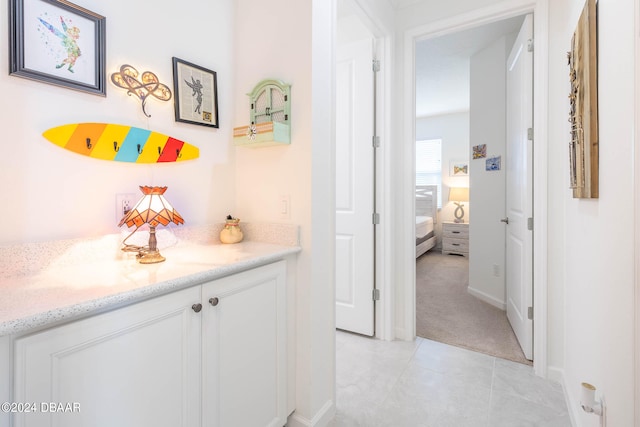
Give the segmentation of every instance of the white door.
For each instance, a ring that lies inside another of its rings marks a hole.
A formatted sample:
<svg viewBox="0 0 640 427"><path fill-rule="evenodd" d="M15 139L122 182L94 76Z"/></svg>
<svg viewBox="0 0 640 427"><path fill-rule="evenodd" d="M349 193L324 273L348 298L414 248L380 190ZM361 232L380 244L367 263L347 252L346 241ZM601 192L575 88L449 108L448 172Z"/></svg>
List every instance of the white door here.
<svg viewBox="0 0 640 427"><path fill-rule="evenodd" d="M374 208L374 180L372 139L373 133L373 39L367 39L338 47L336 71L336 328L371 336L374 334L374 302L372 298L374 275L374 234L372 219Z"/></svg>
<svg viewBox="0 0 640 427"><path fill-rule="evenodd" d="M532 278L532 232L528 228L528 218L532 218L532 142L529 138L529 129L533 128L532 93L533 53L528 49L533 40L532 15L527 15L507 61L507 138L506 161L506 206L508 222L506 226L506 282L507 316L527 359L533 360L533 321L529 318L528 311L533 301Z"/></svg>

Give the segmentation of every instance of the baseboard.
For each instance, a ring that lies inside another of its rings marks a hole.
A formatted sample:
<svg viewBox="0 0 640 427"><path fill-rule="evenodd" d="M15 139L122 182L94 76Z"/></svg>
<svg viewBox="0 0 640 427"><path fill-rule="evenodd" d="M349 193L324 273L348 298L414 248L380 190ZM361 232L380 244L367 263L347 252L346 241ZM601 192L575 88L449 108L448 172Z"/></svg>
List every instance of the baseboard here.
<svg viewBox="0 0 640 427"><path fill-rule="evenodd" d="M402 328L396 327L394 330L394 339L397 340L401 340L404 335L404 328Z"/></svg>
<svg viewBox="0 0 640 427"><path fill-rule="evenodd" d="M564 389L564 370L560 368L554 367L548 367L548 372L547 379L561 384Z"/></svg>
<svg viewBox="0 0 640 427"><path fill-rule="evenodd" d="M468 288L468 293L483 301L492 305L504 311L506 310L506 305L504 302L497 299L485 293L473 288L469 286Z"/></svg>
<svg viewBox="0 0 640 427"><path fill-rule="evenodd" d="M580 408L580 403L574 400L567 386L565 377L563 369L549 366L548 369L548 379L556 382L560 383L562 387L566 403L572 426L575 427L581 427L581 424L579 424L579 415L578 408Z"/></svg>
<svg viewBox="0 0 640 427"><path fill-rule="evenodd" d="M286 427L323 427L328 425L330 421L334 418L336 409L335 404L332 400L328 400L323 406L313 417L311 420L298 414L294 411L289 417L287 421Z"/></svg>
<svg viewBox="0 0 640 427"><path fill-rule="evenodd" d="M390 340L408 341L412 341L416 338L413 336L408 337L407 335L406 328L396 327L395 330L395 337Z"/></svg>

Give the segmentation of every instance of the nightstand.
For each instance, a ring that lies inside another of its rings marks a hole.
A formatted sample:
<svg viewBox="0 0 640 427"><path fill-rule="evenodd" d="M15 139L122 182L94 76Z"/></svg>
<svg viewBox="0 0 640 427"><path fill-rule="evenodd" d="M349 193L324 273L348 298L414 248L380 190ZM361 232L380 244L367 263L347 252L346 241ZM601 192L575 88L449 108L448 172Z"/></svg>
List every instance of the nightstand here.
<svg viewBox="0 0 640 427"><path fill-rule="evenodd" d="M468 223L464 223L444 222L442 232L443 239L442 244L442 254L453 254L462 255L468 258L469 248L469 232Z"/></svg>

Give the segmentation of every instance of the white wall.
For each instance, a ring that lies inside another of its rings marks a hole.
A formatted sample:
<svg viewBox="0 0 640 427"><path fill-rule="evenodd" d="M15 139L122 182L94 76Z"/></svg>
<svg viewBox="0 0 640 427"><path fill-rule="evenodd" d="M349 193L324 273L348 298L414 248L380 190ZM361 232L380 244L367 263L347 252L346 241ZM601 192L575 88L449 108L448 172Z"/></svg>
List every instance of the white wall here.
<svg viewBox="0 0 640 427"><path fill-rule="evenodd" d="M473 220L470 221L469 292L497 307L505 310L505 225L499 221L505 216L505 162L506 154L506 37L501 37L471 57L470 88L470 146L466 149L472 154L472 146L487 144L487 158L501 155L502 167L500 171L486 171L486 158L470 160L470 203L474 208ZM494 275L494 265L498 267L498 275Z"/></svg>
<svg viewBox="0 0 640 427"><path fill-rule="evenodd" d="M633 256L633 228L637 218L633 218L634 93L633 89L634 75L634 0L602 1L598 2L599 74L599 104L600 198L596 200L574 200L568 187L567 145L569 138L569 126L567 119L569 86L565 53L570 49L570 40L584 3L580 0L554 1L550 5L549 170L550 174L549 199L549 287L555 292L550 297L562 293L563 306L549 305L554 319L562 316L564 331L564 380L579 426L599 426L597 417L583 413L578 406L580 383L584 381L594 384L606 400L609 426L633 426L634 335L633 326L633 295L634 279ZM562 355L561 349L551 347L550 360ZM555 336L555 324L549 323L551 335ZM561 338L554 337L550 344Z"/></svg>
<svg viewBox="0 0 640 427"><path fill-rule="evenodd" d="M117 193L139 193L138 185L155 185L168 186L166 197L183 216L188 226L221 221L227 213L235 211L233 156L230 139L233 108L231 93L233 82L233 0L208 1L187 0L178 8L172 0L153 2L153 19L149 21L148 5L141 2L84 0L82 6L106 17L106 46L107 98L100 97L0 73L0 83L5 101L1 106L0 125L4 133L0 146L4 155L0 156L0 194L3 200L3 219L0 223L0 244L7 244L99 235L118 232L114 198ZM42 137L42 131L62 124L86 121L120 123L158 131L198 146L200 150L200 159L180 163L146 165L94 160L57 147ZM147 101L147 111L152 117L147 119L141 112L141 103L110 83L108 77L126 62L141 71L152 70L162 82L173 88L172 55L217 72L220 129L216 129L175 122L173 102ZM0 69L9 70L7 50L0 58ZM0 9L0 21L8 22L7 7ZM49 211L42 215L43 204Z"/></svg>
<svg viewBox="0 0 640 427"><path fill-rule="evenodd" d="M334 69L333 54L335 1L306 0L294 2L283 0L260 2L253 0L237 0L235 23L235 82L233 94L236 104L233 120L233 126L247 125L249 120L249 102L245 95L263 78L277 78L291 85L291 145L253 149L236 147L236 214L247 221L288 222L300 225L302 252L298 255L296 293L297 318L296 351L296 411L289 425L322 425L335 411L334 401L335 375L335 325L334 314L335 300L334 279L335 209L334 120L332 116L334 92ZM279 195L288 195L290 199L290 218L284 220L279 216Z"/></svg>
<svg viewBox="0 0 640 427"><path fill-rule="evenodd" d="M439 245L441 242L442 221L453 221L455 205L448 201L449 187L469 187L469 176L450 177L450 161L469 160L469 112L457 113L426 117L416 118L416 140L441 139L442 143L442 209L439 213L438 221L435 227ZM470 204L465 202L464 207L466 223L470 220Z"/></svg>

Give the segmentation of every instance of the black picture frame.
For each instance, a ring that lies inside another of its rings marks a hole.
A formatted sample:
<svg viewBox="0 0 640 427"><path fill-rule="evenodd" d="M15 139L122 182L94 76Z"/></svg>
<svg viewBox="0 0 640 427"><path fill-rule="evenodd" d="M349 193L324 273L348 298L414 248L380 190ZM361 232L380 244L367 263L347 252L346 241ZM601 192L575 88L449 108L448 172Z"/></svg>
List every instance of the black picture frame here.
<svg viewBox="0 0 640 427"><path fill-rule="evenodd" d="M9 74L106 97L106 18L65 0L9 0Z"/></svg>
<svg viewBox="0 0 640 427"><path fill-rule="evenodd" d="M175 57L173 57L174 100L175 112L175 121L188 123L215 128L219 128L218 116L217 73L213 71Z"/></svg>

